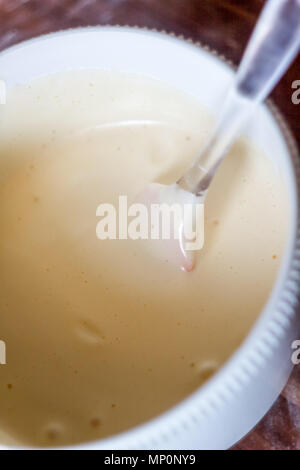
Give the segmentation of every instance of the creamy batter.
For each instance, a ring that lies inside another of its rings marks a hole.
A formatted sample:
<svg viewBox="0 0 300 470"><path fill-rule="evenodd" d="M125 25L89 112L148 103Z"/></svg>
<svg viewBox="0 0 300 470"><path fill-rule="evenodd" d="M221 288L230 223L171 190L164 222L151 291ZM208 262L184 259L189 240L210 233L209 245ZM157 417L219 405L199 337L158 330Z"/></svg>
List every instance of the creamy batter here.
<svg viewBox="0 0 300 470"><path fill-rule="evenodd" d="M197 255L197 264L193 272L185 273L144 249L143 241L123 240L99 240L96 236L96 207L103 202L118 204L118 195L127 195L131 200L151 181L167 184L173 183L196 155L213 122L206 110L192 98L153 80L111 72L77 71L40 79L27 85L18 86L9 92L7 105L1 107L0 130L0 313L0 338L7 344L7 365L0 365L0 442L43 446L64 445L108 436L127 429L157 415L177 403L199 387L222 365L242 342L267 301L278 270L286 235L287 207L285 188L278 171L267 156L246 139L239 141L220 168L207 197L204 248Z"/></svg>

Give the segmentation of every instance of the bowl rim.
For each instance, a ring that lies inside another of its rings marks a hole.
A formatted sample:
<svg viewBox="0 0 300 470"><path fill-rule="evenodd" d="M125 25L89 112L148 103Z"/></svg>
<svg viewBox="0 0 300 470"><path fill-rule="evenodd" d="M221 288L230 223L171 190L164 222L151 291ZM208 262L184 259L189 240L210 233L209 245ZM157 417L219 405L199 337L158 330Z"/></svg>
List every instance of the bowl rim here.
<svg viewBox="0 0 300 470"><path fill-rule="evenodd" d="M154 446L159 442L167 442L171 434L180 433L180 428L187 429L191 423L197 422L197 418L193 412L196 405L202 404L206 402L206 412L213 413L212 409L225 401L225 395L233 397L232 384L238 385L239 379L236 374L246 368L248 376L247 380L255 375L272 355L281 337L289 327L297 305L300 288L300 171L299 150L295 139L284 117L272 100L268 99L264 105L275 122L289 153L289 183L290 201L293 205L289 219L290 228L285 245L283 256L273 288L264 307L243 341L212 378L178 403L159 415L134 427L108 437L72 445L59 447L63 449L88 449L94 447L98 443L103 448L116 448L116 444L134 439L143 444L143 435L148 434L146 447L140 448L149 448L149 444ZM232 69L236 68L231 61L209 46L174 33L152 28L116 24L69 28L37 36L20 42L0 51L0 59L18 49L32 45L38 42L68 35L104 32L123 32L155 36L168 41L206 52ZM286 310L287 303L293 312L289 314ZM277 341L270 341L270 335L275 335ZM167 431L164 426L165 421L169 421ZM239 384L244 388L244 383Z"/></svg>

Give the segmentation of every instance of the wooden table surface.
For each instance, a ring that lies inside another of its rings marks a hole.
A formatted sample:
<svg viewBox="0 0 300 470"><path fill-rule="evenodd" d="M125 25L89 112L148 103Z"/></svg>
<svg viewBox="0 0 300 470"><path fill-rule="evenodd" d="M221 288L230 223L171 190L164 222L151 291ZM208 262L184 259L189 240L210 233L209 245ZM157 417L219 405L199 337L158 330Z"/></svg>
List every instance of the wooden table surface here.
<svg viewBox="0 0 300 470"><path fill-rule="evenodd" d="M105 24L136 25L180 34L211 46L237 64L241 56L258 14L263 4L263 0L91 0L0 0L0 50L27 38L62 29L79 26ZM295 369L287 386L272 409L257 427L234 448L240 450L259 449L300 450L300 364ZM273 99L285 116L294 133L300 149L300 105L293 104L291 98L293 81L300 80L300 58L298 58L272 95Z"/></svg>

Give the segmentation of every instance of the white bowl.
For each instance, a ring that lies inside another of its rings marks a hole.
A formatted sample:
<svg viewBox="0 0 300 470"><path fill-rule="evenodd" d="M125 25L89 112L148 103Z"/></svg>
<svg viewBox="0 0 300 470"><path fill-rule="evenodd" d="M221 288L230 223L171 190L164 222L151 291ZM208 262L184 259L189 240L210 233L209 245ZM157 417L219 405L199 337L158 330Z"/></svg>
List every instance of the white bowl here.
<svg viewBox="0 0 300 470"><path fill-rule="evenodd" d="M289 133L278 113L273 107L272 113L266 106L261 106L248 132L256 143L276 161L285 178L289 194L289 222L287 242L278 277L268 302L248 337L222 369L204 386L169 411L149 422L114 437L76 446L76 448L105 449L227 449L250 431L269 409L284 386L292 368L292 341L299 339L300 323L296 310L300 281L300 232L298 222L299 201L297 184L298 164L297 150ZM234 72L228 65L206 49L164 34L128 28L110 27L97 27L63 31L25 42L0 53L1 77L9 87L17 83L23 83L40 76L65 70L84 68L114 69L146 75L164 81L197 97L214 113L218 111L223 94Z"/></svg>

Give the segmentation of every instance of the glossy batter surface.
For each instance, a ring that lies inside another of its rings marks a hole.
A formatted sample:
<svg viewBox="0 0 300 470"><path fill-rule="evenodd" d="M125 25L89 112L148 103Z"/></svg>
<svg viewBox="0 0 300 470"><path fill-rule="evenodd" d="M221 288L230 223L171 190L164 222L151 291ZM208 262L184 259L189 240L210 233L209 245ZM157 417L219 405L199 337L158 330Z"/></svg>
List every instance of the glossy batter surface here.
<svg viewBox="0 0 300 470"><path fill-rule="evenodd" d="M250 142L242 139L233 149L214 180L207 199L204 249L197 256L197 267L192 273L185 273L151 255L140 240L99 240L96 236L96 208L102 201L117 204L119 195L127 195L132 201L148 182L172 183L179 177L198 151L211 126L211 120L204 109L191 98L154 81L109 72L81 71L41 79L26 86L19 86L10 92L7 105L1 108L0 131L0 286L0 338L7 343L7 364L0 367L0 438L2 442L16 442L32 445L63 445L107 436L134 426L166 410L200 386L240 345L266 302L276 276L285 240L287 220L285 189L277 169L265 155Z"/></svg>

